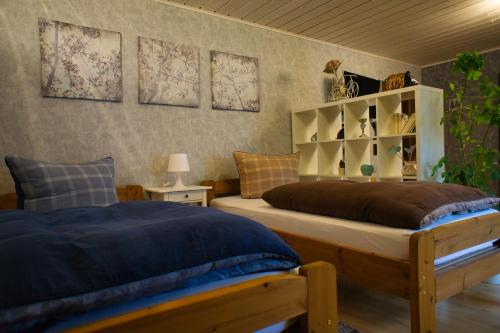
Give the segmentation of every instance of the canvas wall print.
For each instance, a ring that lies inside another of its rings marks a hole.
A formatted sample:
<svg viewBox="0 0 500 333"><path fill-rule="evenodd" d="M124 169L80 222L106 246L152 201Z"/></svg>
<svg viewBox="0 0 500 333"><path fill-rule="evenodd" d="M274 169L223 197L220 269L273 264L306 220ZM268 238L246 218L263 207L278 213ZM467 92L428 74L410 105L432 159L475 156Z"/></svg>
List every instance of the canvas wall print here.
<svg viewBox="0 0 500 333"><path fill-rule="evenodd" d="M139 37L139 52L138 56L139 66L139 102L147 104L161 104L194 107L199 107L199 74L200 70L199 55L199 49L182 44L142 37Z"/></svg>
<svg viewBox="0 0 500 333"><path fill-rule="evenodd" d="M248 57L215 51L211 51L212 90L212 108L217 109L242 111L259 112L260 108L259 95L259 77L258 73L259 67L257 58Z"/></svg>
<svg viewBox="0 0 500 333"><path fill-rule="evenodd" d="M42 82L42 96L75 98L110 101L122 101L122 70L121 47L121 33L87 27L51 20L40 18L39 23Z"/></svg>

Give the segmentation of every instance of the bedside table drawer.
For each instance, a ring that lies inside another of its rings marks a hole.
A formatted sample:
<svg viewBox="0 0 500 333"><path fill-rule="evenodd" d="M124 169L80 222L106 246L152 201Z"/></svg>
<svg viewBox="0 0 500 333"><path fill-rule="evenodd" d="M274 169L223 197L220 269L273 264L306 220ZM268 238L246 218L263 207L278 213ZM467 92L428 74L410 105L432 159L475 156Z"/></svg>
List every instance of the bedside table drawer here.
<svg viewBox="0 0 500 333"><path fill-rule="evenodd" d="M192 201L199 201L203 199L203 191L184 191L182 192L177 192L169 193L169 201L177 202Z"/></svg>

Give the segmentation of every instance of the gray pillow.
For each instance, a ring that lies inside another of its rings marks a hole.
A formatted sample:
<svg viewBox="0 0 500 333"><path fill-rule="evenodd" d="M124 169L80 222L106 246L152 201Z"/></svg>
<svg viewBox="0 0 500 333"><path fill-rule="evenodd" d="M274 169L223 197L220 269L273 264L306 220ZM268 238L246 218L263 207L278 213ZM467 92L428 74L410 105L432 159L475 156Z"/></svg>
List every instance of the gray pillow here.
<svg viewBox="0 0 500 333"><path fill-rule="evenodd" d="M11 156L6 156L5 161L15 182L16 190L18 197L18 208L32 211L43 212L64 208L92 206L108 206L118 202L114 178L114 160L110 157L88 163L72 164L58 164Z"/></svg>

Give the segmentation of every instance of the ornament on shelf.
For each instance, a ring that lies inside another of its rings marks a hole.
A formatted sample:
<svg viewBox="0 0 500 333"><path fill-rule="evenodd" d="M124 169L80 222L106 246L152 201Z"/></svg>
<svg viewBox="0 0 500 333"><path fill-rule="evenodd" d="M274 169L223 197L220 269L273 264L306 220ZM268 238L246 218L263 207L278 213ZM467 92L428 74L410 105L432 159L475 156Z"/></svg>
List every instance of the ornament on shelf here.
<svg viewBox="0 0 500 333"><path fill-rule="evenodd" d="M345 162L342 160L340 160L338 168L338 173L339 177L343 178L345 175Z"/></svg>
<svg viewBox="0 0 500 333"><path fill-rule="evenodd" d="M335 59L330 61L326 63L325 68L323 72L327 73L332 75L331 82L331 86L330 91L328 97L328 102L332 102L341 99L346 98L346 93L347 93L343 71L339 70L339 68L342 63L340 60Z"/></svg>
<svg viewBox="0 0 500 333"><path fill-rule="evenodd" d="M364 164L360 166L360 170L363 176L371 176L373 174L374 170L374 166L370 164Z"/></svg>
<svg viewBox="0 0 500 333"><path fill-rule="evenodd" d="M346 98L353 98L358 96L359 92L359 87L358 83L353 80L353 77L356 77L356 75L344 75L349 77L349 80L346 86Z"/></svg>
<svg viewBox="0 0 500 333"><path fill-rule="evenodd" d="M366 121L367 123L367 118L361 118L357 120L360 122L360 126L362 133L359 137L362 138L364 138L369 137L364 133L365 131L366 126L367 128Z"/></svg>
<svg viewBox="0 0 500 333"><path fill-rule="evenodd" d="M418 82L408 70L407 72L403 73L392 74L383 81L382 82L382 91L386 91L390 90L399 89L405 87L406 87L412 86L420 84Z"/></svg>
<svg viewBox="0 0 500 333"><path fill-rule="evenodd" d="M402 151L401 146L395 145L391 145L387 150L388 153L392 155L396 155L403 161L402 174L404 176L416 176L417 172L417 168L414 154L416 149L416 145L413 145L404 149L407 155L407 159L406 160L401 152Z"/></svg>

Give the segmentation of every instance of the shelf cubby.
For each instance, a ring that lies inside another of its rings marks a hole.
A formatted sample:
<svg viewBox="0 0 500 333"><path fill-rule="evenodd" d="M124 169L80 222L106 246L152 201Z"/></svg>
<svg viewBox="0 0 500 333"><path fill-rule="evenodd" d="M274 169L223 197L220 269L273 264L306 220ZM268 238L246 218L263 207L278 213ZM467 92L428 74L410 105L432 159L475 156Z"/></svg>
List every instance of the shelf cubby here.
<svg viewBox="0 0 500 333"><path fill-rule="evenodd" d="M358 139L362 133L360 125L359 119L363 118L367 119L365 131L365 134L369 136L370 135L369 110L369 105L367 101L363 100L359 101L344 104L344 133L345 139Z"/></svg>
<svg viewBox="0 0 500 333"><path fill-rule="evenodd" d="M333 141L331 142L325 142L319 143L318 150L318 169L320 177L339 177L338 171L338 167L340 162L343 158L343 143L340 141Z"/></svg>
<svg viewBox="0 0 500 333"><path fill-rule="evenodd" d="M318 144L314 143L316 144L301 145L299 150L298 148L294 151L300 151L299 168L299 176L314 176L318 174Z"/></svg>
<svg viewBox="0 0 500 333"><path fill-rule="evenodd" d="M394 115L402 113L401 102L401 94L395 94L393 95L388 95L381 97L377 98L377 128L379 136L386 136L395 135L399 134L396 129L396 123Z"/></svg>
<svg viewBox="0 0 500 333"><path fill-rule="evenodd" d="M402 171L403 163L400 157L397 155L389 153L388 151L391 146L398 146L402 147L402 139L400 136L381 138L379 138L377 145L377 152L379 164L378 167L379 167L378 176L381 178L390 178L397 177L402 178Z"/></svg>
<svg viewBox="0 0 500 333"><path fill-rule="evenodd" d="M341 130L343 121L342 120L342 110L341 106L336 105L318 109L318 141L329 141L336 140L338 132Z"/></svg>
<svg viewBox="0 0 500 333"><path fill-rule="evenodd" d="M345 142L345 157L346 177L362 177L360 166L364 164L370 164L370 150L371 140L350 140Z"/></svg>
<svg viewBox="0 0 500 333"><path fill-rule="evenodd" d="M294 133L293 142L295 144L300 144L304 143L311 142L311 137L318 131L317 118L317 111L314 109L298 112L292 114L292 129Z"/></svg>

